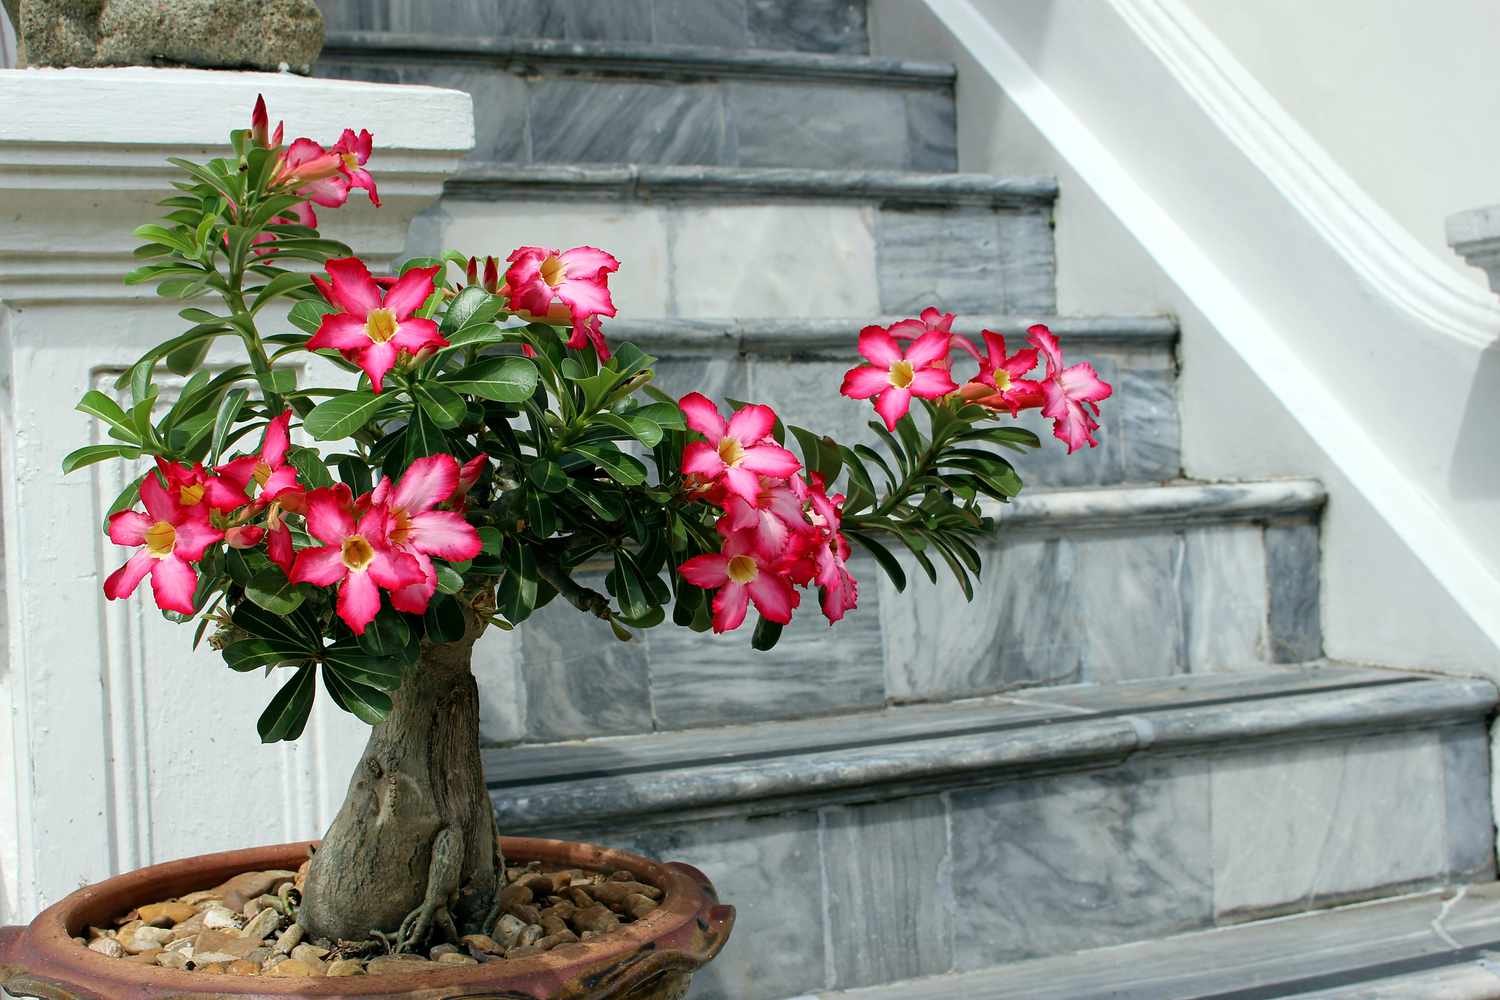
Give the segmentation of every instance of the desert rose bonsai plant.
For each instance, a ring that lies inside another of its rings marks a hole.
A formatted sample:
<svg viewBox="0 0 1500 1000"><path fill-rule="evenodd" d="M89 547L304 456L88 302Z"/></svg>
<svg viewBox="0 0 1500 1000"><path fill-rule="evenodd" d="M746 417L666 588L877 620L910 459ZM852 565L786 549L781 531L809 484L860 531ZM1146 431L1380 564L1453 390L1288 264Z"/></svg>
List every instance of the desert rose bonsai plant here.
<svg viewBox="0 0 1500 1000"><path fill-rule="evenodd" d="M91 390L79 407L104 423L113 442L82 447L64 461L68 472L102 460L154 460L114 503L102 528L128 554L103 586L109 599L129 598L147 577L157 606L219 650L230 669L271 673L280 681L257 725L265 742L298 738L318 692L374 727L341 809L311 861L295 914L308 940L381 942L399 952L495 927L505 875L480 765L477 696L469 652L486 628L512 629L549 601L564 600L624 641L653 626L729 632L758 616L746 646L768 651L812 592L830 624L856 609L860 589L847 564L853 542L904 588L898 545L935 581L942 562L967 592L992 525L981 504L1015 497L1022 481L994 446L1036 447L1037 437L1003 419L1039 407L1069 451L1094 443L1096 404L1111 392L1086 362L1065 367L1056 338L1037 325L1013 355L999 334L984 332L982 348L949 330L954 317L930 308L921 317L858 332L859 363L831 391L874 403L876 444L841 444L810 429L783 427L770 406L689 394L675 399L652 385L652 358L630 344L609 344L600 321L615 314L607 282L621 263L603 249L521 246L502 260L461 256L408 260L396 275L376 275L346 246L319 236L315 210L340 206L359 188L378 206L370 134L349 130L330 148L303 137L285 146L258 104L249 129L231 133L234 155L203 164L173 160L185 172L163 222L140 227L142 266L128 277L172 298L213 302L180 311L189 328L151 350L118 379L119 399ZM292 362L313 353L348 376L302 385ZM224 338L244 349L241 363L205 368L209 347ZM159 404L156 378L165 369L186 380L171 405ZM602 573L602 590L579 582Z"/></svg>

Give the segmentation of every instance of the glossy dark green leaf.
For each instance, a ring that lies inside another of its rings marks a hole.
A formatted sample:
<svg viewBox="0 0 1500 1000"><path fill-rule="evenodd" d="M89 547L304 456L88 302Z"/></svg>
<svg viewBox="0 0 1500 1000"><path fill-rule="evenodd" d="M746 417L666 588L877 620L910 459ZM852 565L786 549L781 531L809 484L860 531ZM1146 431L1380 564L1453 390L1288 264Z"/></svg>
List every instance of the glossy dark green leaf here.
<svg viewBox="0 0 1500 1000"><path fill-rule="evenodd" d="M438 591L445 594L456 594L462 591L465 582L463 575L451 566L435 562L434 567Z"/></svg>
<svg viewBox="0 0 1500 1000"><path fill-rule="evenodd" d="M314 408L305 418L304 427L317 440L336 440L350 436L364 427L390 402L392 397L388 395L379 395L363 390L354 390L329 398Z"/></svg>
<svg viewBox="0 0 1500 1000"><path fill-rule="evenodd" d="M784 626L763 616L759 620L752 636L752 648L759 651L768 651L776 645L782 634Z"/></svg>
<svg viewBox="0 0 1500 1000"><path fill-rule="evenodd" d="M392 700L388 694L374 687L363 684L329 664L324 664L322 672L325 688L338 706L370 725L375 725L385 720L392 708Z"/></svg>
<svg viewBox="0 0 1500 1000"><path fill-rule="evenodd" d="M308 334L315 334L320 327L325 314L337 312L332 306L320 299L307 299L297 303L289 310L288 319L294 326Z"/></svg>
<svg viewBox="0 0 1500 1000"><path fill-rule="evenodd" d="M291 582L279 567L271 566L256 573L244 587L246 597L265 610L278 615L285 615L297 609L303 602L306 596L305 592Z"/></svg>
<svg viewBox="0 0 1500 1000"><path fill-rule="evenodd" d="M505 403L520 403L530 399L537 387L539 377L535 364L523 357L509 356L482 360L443 378L443 382L455 392Z"/></svg>
<svg viewBox="0 0 1500 1000"><path fill-rule="evenodd" d="M549 493L557 493L567 488L570 482L569 478L555 462L547 459L542 459L531 463L527 471L529 479L540 489Z"/></svg>
<svg viewBox="0 0 1500 1000"><path fill-rule="evenodd" d="M480 311L490 307L490 316L494 315L496 310L491 305L493 297L480 286L470 285L462 290L450 301L439 326L439 332L445 339L473 323L483 322L485 318Z"/></svg>
<svg viewBox="0 0 1500 1000"><path fill-rule="evenodd" d="M217 465L221 456L227 435L233 424L239 420L241 410L248 396L248 391L244 388L235 388L225 394L215 416L209 461L209 465Z"/></svg>
<svg viewBox="0 0 1500 1000"><path fill-rule="evenodd" d="M423 411L434 425L443 429L457 428L462 422L466 413L466 403L454 390L439 382L431 381L423 381L414 384L413 391Z"/></svg>
<svg viewBox="0 0 1500 1000"><path fill-rule="evenodd" d="M304 661L309 658L306 651L290 643L256 637L237 641L229 644L222 653L225 662L231 669L242 672L276 666L282 663Z"/></svg>
<svg viewBox="0 0 1500 1000"><path fill-rule="evenodd" d="M294 676L284 684L272 699L257 722L257 728L263 743L297 739L304 729L312 707L316 686L314 668L309 664L298 668Z"/></svg>
<svg viewBox="0 0 1500 1000"><path fill-rule="evenodd" d="M898 560L886 547L862 533L849 532L849 537L867 549L890 579L898 592L904 592L906 585L906 575Z"/></svg>
<svg viewBox="0 0 1500 1000"><path fill-rule="evenodd" d="M573 451L587 458L602 469L614 480L625 486L639 486L646 480L647 468L638 460L621 452L611 444L605 443L583 444L574 446Z"/></svg>
<svg viewBox="0 0 1500 1000"><path fill-rule="evenodd" d="M310 488L324 488L334 485L334 479L321 457L320 453L313 449L294 445L288 452L288 460L296 469L301 483Z"/></svg>
<svg viewBox="0 0 1500 1000"><path fill-rule="evenodd" d="M141 455L140 449L123 445L91 445L77 449L65 456L62 462L62 472L67 474L84 467L113 458L135 459Z"/></svg>
<svg viewBox="0 0 1500 1000"><path fill-rule="evenodd" d="M433 597L422 618L428 640L435 643L454 642L463 638L466 628L466 616L463 608L455 598L439 593Z"/></svg>

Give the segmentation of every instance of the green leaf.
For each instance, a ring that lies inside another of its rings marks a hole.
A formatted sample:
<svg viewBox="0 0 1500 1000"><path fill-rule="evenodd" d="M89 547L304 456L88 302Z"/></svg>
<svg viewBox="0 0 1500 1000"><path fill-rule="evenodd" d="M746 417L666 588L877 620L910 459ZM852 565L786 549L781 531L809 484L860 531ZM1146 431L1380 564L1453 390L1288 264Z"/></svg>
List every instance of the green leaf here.
<svg viewBox="0 0 1500 1000"><path fill-rule="evenodd" d="M367 653L353 640L345 639L326 647L320 654L322 661L331 666L347 679L385 691L395 691L400 687L406 667L415 661L420 647L418 640L409 644L412 652L409 658L404 660L396 656L374 656Z"/></svg>
<svg viewBox="0 0 1500 1000"><path fill-rule="evenodd" d="M335 460L340 481L347 485L355 495L361 495L369 491L373 484L371 470L368 462L359 456L349 455L338 455Z"/></svg>
<svg viewBox="0 0 1500 1000"><path fill-rule="evenodd" d="M587 458L602 469L615 481L626 486L638 486L645 482L647 472L646 467L638 460L621 452L612 445L605 443L598 444L582 444L574 446L573 451L577 454Z"/></svg>
<svg viewBox="0 0 1500 1000"><path fill-rule="evenodd" d="M284 684L270 702L258 721L256 725L263 743L297 739L304 729L312 707L316 684L312 664L300 666L293 678Z"/></svg>
<svg viewBox="0 0 1500 1000"><path fill-rule="evenodd" d="M242 672L275 666L289 662L304 661L309 658L306 651L288 643L256 637L237 641L230 644L223 650L223 658L231 669Z"/></svg>
<svg viewBox="0 0 1500 1000"><path fill-rule="evenodd" d="M635 618L646 614L652 606L641 571L629 553L622 549L617 549L614 554L614 571L611 577L613 585L611 591L618 601L621 610L626 617Z"/></svg>
<svg viewBox="0 0 1500 1000"><path fill-rule="evenodd" d="M390 402L392 397L361 390L354 390L331 398L316 406L305 418L304 427L316 440L334 440L348 437L363 428Z"/></svg>
<svg viewBox="0 0 1500 1000"><path fill-rule="evenodd" d="M524 402L531 397L536 388L539 378L536 366L527 358L512 356L482 360L444 378L448 387L457 392L499 402L514 403Z"/></svg>
<svg viewBox="0 0 1500 1000"><path fill-rule="evenodd" d="M684 431L686 427L680 408L674 403L658 402L639 407L628 414L632 416L647 419L665 429L679 431Z"/></svg>
<svg viewBox="0 0 1500 1000"><path fill-rule="evenodd" d="M428 640L437 643L454 642L463 638L466 628L465 614L461 605L449 595L435 595L423 616L423 620Z"/></svg>
<svg viewBox="0 0 1500 1000"><path fill-rule="evenodd" d="M168 369L176 375L187 375L198 369L203 363L212 345L212 340L206 338L196 343L183 346L167 354L164 360Z"/></svg>
<svg viewBox="0 0 1500 1000"><path fill-rule="evenodd" d="M375 725L385 720L392 708L392 699L384 692L351 679L326 663L322 670L324 682L329 694L340 707L370 725Z"/></svg>
<svg viewBox="0 0 1500 1000"><path fill-rule="evenodd" d="M96 417L128 436L128 439L138 443L139 439L129 423L126 413L112 398L97 390L88 390L80 400L75 409L86 414Z"/></svg>
<svg viewBox="0 0 1500 1000"><path fill-rule="evenodd" d="M273 299L299 289L311 287L311 279L305 274L290 272L285 272L275 276L257 290L257 294L250 306L250 314L254 314Z"/></svg>
<svg viewBox="0 0 1500 1000"><path fill-rule="evenodd" d="M752 636L752 648L759 651L768 651L774 647L781 637L784 626L761 615Z"/></svg>
<svg viewBox="0 0 1500 1000"><path fill-rule="evenodd" d="M465 582L462 574L447 564L434 562L433 566L436 577L437 589L443 594L456 594L462 591Z"/></svg>
<svg viewBox="0 0 1500 1000"><path fill-rule="evenodd" d="M297 609L304 601L306 594L289 580L279 567L272 566L256 573L245 587L246 597L265 610L278 615L286 615Z"/></svg>
<svg viewBox="0 0 1500 1000"><path fill-rule="evenodd" d="M497 609L510 623L519 624L530 615L535 606L538 587L538 580L533 553L530 547L525 545L517 545L506 549L507 572L502 578L497 591Z"/></svg>
<svg viewBox="0 0 1500 1000"><path fill-rule="evenodd" d="M847 534L869 551L875 558L877 562L890 578L898 592L904 592L906 585L906 575L898 560L887 548L862 533L851 532Z"/></svg>
<svg viewBox="0 0 1500 1000"><path fill-rule="evenodd" d="M433 357L439 357L456 350L503 342L515 336L513 332L508 332L491 323L470 324L449 337L449 347L439 350Z"/></svg>
<svg viewBox="0 0 1500 1000"><path fill-rule="evenodd" d="M423 408L418 408L413 411L411 420L404 433L405 444L404 461L407 465L419 458L449 452L449 446L442 432L427 415Z"/></svg>
<svg viewBox="0 0 1500 1000"><path fill-rule="evenodd" d="M476 285L472 285L463 289L451 300L439 326L439 332L446 339L475 322L483 322L484 318L474 319L475 315L491 302L492 296L481 287ZM492 317L499 308L496 301L494 311L489 312Z"/></svg>
<svg viewBox="0 0 1500 1000"><path fill-rule="evenodd" d="M62 462L62 470L65 475L78 469L113 458L136 459L142 454L139 448L122 445L92 445L77 449L65 456Z"/></svg>
<svg viewBox="0 0 1500 1000"><path fill-rule="evenodd" d="M288 320L299 329L309 334L315 334L322 323L324 315L337 311L321 299L309 299L297 302L288 313Z"/></svg>
<svg viewBox="0 0 1500 1000"><path fill-rule="evenodd" d="M288 460L297 470L302 483L311 488L331 487L335 483L333 478L319 453L315 450L300 446L293 446L288 452Z"/></svg>
<svg viewBox="0 0 1500 1000"><path fill-rule="evenodd" d="M248 389L238 387L227 392L221 402L215 418L209 464L217 466L228 433L233 423L239 419L240 412L248 396Z"/></svg>
<svg viewBox="0 0 1500 1000"><path fill-rule="evenodd" d="M571 480L556 462L546 459L542 459L531 463L528 472L529 478L540 489L548 493L557 493L567 488Z"/></svg>
<svg viewBox="0 0 1500 1000"><path fill-rule="evenodd" d="M317 653L322 647L321 630L308 618L306 608L289 615L278 615L267 611L252 602L245 601L236 606L231 616L234 625L252 635L280 641L306 649L311 653Z"/></svg>
<svg viewBox="0 0 1500 1000"><path fill-rule="evenodd" d="M622 415L606 412L597 415L596 420L620 431L643 444L648 448L652 448L661 441L663 434L662 428L652 421L634 414Z"/></svg>
<svg viewBox="0 0 1500 1000"><path fill-rule="evenodd" d="M357 644L362 651L372 657L390 659L403 663L414 663L419 653L419 643L415 640L405 618L401 614L388 611L383 611L367 625L365 631L357 637Z"/></svg>
<svg viewBox="0 0 1500 1000"><path fill-rule="evenodd" d="M594 486L582 487L570 480L568 486L568 493L581 502L605 522L614 522L624 516L626 508L623 498L611 491L603 491Z"/></svg>
<svg viewBox="0 0 1500 1000"><path fill-rule="evenodd" d="M423 381L413 385L413 391L418 402L433 424L442 429L450 429L458 427L463 421L466 411L466 403L454 390L439 382Z"/></svg>

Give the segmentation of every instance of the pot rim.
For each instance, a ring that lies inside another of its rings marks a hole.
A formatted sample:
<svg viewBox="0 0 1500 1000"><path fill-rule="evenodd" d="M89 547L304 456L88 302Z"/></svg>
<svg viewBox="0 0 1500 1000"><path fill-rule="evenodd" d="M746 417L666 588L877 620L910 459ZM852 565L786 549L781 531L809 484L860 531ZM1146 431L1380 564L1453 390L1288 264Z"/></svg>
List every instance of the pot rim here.
<svg viewBox="0 0 1500 1000"><path fill-rule="evenodd" d="M203 995L238 997L283 997L454 998L468 996L601 1000L671 971L691 972L717 956L735 923L734 907L720 903L708 877L688 864L656 862L639 855L586 843L502 836L499 842L507 860L538 861L550 867L629 871L664 891L657 909L601 938L558 947L532 957L438 971L340 978L286 978L222 975L140 965L90 951L72 939L90 924L105 926L117 916L146 903L217 885L240 872L273 869L296 870L317 840L209 854L152 865L77 890L39 914L30 925L0 929L0 965L9 966L6 986L14 992L32 987L83 991L43 996L136 1000Z"/></svg>

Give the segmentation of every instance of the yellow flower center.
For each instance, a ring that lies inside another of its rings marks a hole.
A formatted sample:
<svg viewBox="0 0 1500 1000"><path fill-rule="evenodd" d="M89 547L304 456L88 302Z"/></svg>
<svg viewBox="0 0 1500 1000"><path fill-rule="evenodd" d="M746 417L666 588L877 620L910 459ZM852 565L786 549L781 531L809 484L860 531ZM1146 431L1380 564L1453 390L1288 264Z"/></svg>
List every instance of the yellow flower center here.
<svg viewBox="0 0 1500 1000"><path fill-rule="evenodd" d="M566 277L565 266L558 255L549 255L542 263L540 267L540 274L542 278L549 286L554 288L561 284Z"/></svg>
<svg viewBox="0 0 1500 1000"><path fill-rule="evenodd" d="M914 376L914 370L910 361L900 360L890 365L888 377L889 382L893 387L905 389L912 383Z"/></svg>
<svg viewBox="0 0 1500 1000"><path fill-rule="evenodd" d="M342 160L346 168L352 172L358 170L359 164L357 156L353 153L346 152L342 154Z"/></svg>
<svg viewBox="0 0 1500 1000"><path fill-rule="evenodd" d="M373 560L375 553L370 543L360 536L353 535L343 541L341 555L343 563L351 571L363 571Z"/></svg>
<svg viewBox="0 0 1500 1000"><path fill-rule="evenodd" d="M366 333L373 343L384 343L390 340L395 334L398 322L394 312L385 308L377 308L370 311L367 320Z"/></svg>
<svg viewBox="0 0 1500 1000"><path fill-rule="evenodd" d="M184 484L179 489L179 503L183 506L195 506L201 502L206 488L200 484Z"/></svg>
<svg viewBox="0 0 1500 1000"><path fill-rule="evenodd" d="M164 558L172 553L175 543L176 532L174 526L166 521L158 521L145 531L145 543L148 553L157 558Z"/></svg>
<svg viewBox="0 0 1500 1000"><path fill-rule="evenodd" d="M254 479L260 486L264 487L268 482L272 474L272 470L266 461L261 460L256 463L252 474Z"/></svg>
<svg viewBox="0 0 1500 1000"><path fill-rule="evenodd" d="M727 467L736 467L743 458L745 451L740 442L732 437L726 436L720 440L717 449L718 455Z"/></svg>
<svg viewBox="0 0 1500 1000"><path fill-rule="evenodd" d="M411 533L411 517L404 509L399 509L392 512L392 521L389 533L389 538L392 544L399 546L407 543Z"/></svg>
<svg viewBox="0 0 1500 1000"><path fill-rule="evenodd" d="M1012 384L1012 379L1010 373L1003 369L996 369L994 373L994 380L997 391L1004 392L1010 388Z"/></svg>
<svg viewBox="0 0 1500 1000"><path fill-rule="evenodd" d="M753 558L747 555L738 555L729 560L727 571L729 577L732 582L743 585L754 581L758 575L758 568Z"/></svg>

